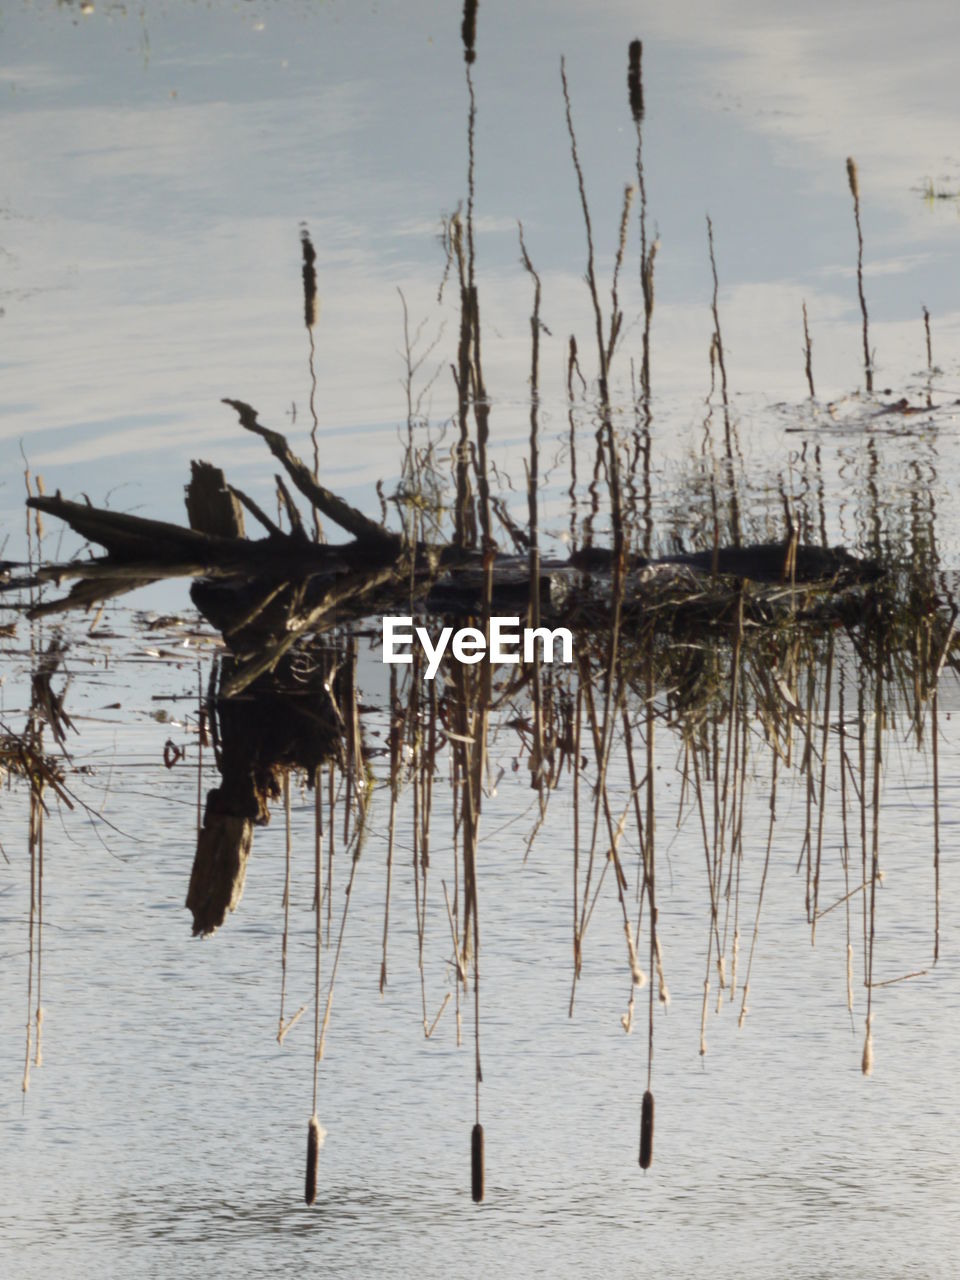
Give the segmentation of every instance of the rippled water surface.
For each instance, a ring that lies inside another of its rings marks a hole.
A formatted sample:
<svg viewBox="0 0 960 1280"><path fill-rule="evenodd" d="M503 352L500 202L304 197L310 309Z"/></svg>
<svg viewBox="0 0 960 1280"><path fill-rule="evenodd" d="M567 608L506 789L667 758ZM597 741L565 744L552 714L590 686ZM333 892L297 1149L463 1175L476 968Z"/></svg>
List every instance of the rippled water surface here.
<svg viewBox="0 0 960 1280"><path fill-rule="evenodd" d="M803 784L783 781L746 1024L729 1007L708 1017L706 1056L698 1053L709 908L696 815L676 829L678 744L664 734L658 769L660 926L672 1003L655 1024L656 1162L645 1176L637 1166L640 1099L647 1082L645 1006L630 1037L619 1025L630 992L616 895L601 895L570 1020L570 785L561 785L526 863L533 797L506 736L496 748L507 771L482 813L482 1030L487 1201L470 1203L469 1146L474 1097L470 1012L459 1050L451 1001L429 1042L422 1037L408 810L401 810L386 998L378 996L388 798L380 786L356 883L321 1081L320 1117L327 1130L316 1206L302 1206L304 1137L311 1099L311 1015L276 1046L284 867L283 813L258 834L241 909L211 941L192 940L183 906L196 825L194 699L207 645L167 626L151 639L125 606L102 621L118 638L75 636L68 660L76 790L93 811L51 812L45 827L43 1061L22 1096L29 892L26 791L4 790L0 819L2 1246L7 1276L258 1276L318 1267L333 1275L623 1274L950 1277L960 1268L953 1227L960 1205L954 1146L958 1039L957 688L949 672L940 690L941 958L933 968L932 764L897 707L886 730L876 981L928 971L875 993L875 1071L862 1077L863 991L847 1014L844 911L823 918L812 949L796 865L806 822ZM0 16L6 125L0 145L0 511L7 559L23 555L23 454L50 492L178 521L191 457L207 457L268 506L274 467L219 400L241 396L308 453L310 377L300 289L300 222L318 248L317 409L323 482L376 513L375 481L395 485L406 422L401 289L424 357L416 387L437 438L455 410L456 298L444 293L440 220L466 198L466 95L457 6L436 4L98 3L8 3ZM875 512L892 538L921 509L935 513L943 585L960 567L955 494L960 377L958 112L953 64L960 20L952 6L764 5L484 4L477 42L477 256L494 449L506 504L521 507L528 410L530 279L519 262L518 219L543 282L544 533L561 545L568 525L567 339L577 333L586 378L594 377L583 226L564 122L558 60L565 55L602 276L609 280L624 185L634 180L636 137L626 104L626 44L644 38L647 219L660 240L652 347L654 507L665 546L703 445L712 318L705 213L713 219L730 390L743 458L745 521L760 534L783 516L778 483L802 498L818 446L828 540L863 547ZM289 1006L312 997L312 798L295 793ZM443 876L450 801L438 798L425 979L432 1013L452 986ZM759 751L745 809L744 904L751 928L768 826L768 761ZM614 401L627 423L643 313L634 240L622 274L625 338L613 372ZM847 155L858 160L877 395L866 397ZM3 721L19 726L25 712L28 634L23 623L4 653ZM824 899L843 895L838 826L830 820ZM186 587L173 583L135 601L146 609L185 611ZM801 303L810 316L817 399L806 400ZM364 692L382 701L385 681L375 652L360 667ZM166 740L187 745L187 763L163 769ZM927 369L922 307L931 311L934 371ZM903 395L923 413L884 412Z"/></svg>

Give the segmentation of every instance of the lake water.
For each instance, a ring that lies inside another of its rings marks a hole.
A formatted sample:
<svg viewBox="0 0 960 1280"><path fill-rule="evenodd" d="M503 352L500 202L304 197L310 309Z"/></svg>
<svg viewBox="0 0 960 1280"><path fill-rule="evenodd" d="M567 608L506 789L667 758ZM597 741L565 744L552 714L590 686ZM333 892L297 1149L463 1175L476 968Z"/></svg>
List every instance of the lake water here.
<svg viewBox="0 0 960 1280"><path fill-rule="evenodd" d="M655 1021L655 1164L637 1168L640 1101L646 1082L645 999L630 1037L619 1025L630 992L618 903L608 885L589 931L574 1018L569 1020L571 787L561 785L525 864L533 794L503 738L504 775L481 821L482 1053L487 1200L472 1204L468 1176L474 1091L471 1011L458 1049L451 1001L429 1042L423 1039L407 805L400 810L386 998L378 996L388 800L379 787L352 900L317 1106L327 1132L315 1207L302 1205L305 1126L311 1110L311 1015L276 1045L284 871L283 813L257 835L242 906L211 941L191 940L183 905L196 836L195 693L209 647L168 627L146 634L132 610L186 610L186 586L173 583L106 614L117 639L73 637L67 705L78 726L70 784L97 813L51 813L45 829L43 1060L22 1096L29 886L26 791L5 790L0 820L0 952L4 956L0 1086L3 1271L10 1276L257 1276L318 1266L335 1275L625 1274L943 1277L957 1274L955 1150L958 959L956 683L948 673L940 690L941 958L933 968L933 831L930 750L917 751L901 708L885 734L876 982L927 969L926 975L874 991L875 1068L862 1076L864 993L847 1014L844 910L823 918L811 949L797 860L806 824L803 783L783 778L747 1019L711 1003L705 1056L698 1054L709 913L699 826L690 811L677 831L677 742L662 735L658 771L660 929L672 1004ZM435 302L444 267L439 221L465 197L467 101L456 6L266 3L11 5L0 15L7 128L0 144L0 513L8 560L24 554L22 451L49 491L178 521L191 457L207 457L270 510L273 466L219 399L243 397L308 455L310 376L300 288L300 222L316 244L321 307L315 334L322 480L375 514L375 480L395 481L406 428L401 290L421 335L423 407L437 433L455 410L456 298ZM819 444L829 541L868 545L871 477L885 530L903 530L919 506L935 511L941 569L959 569L960 531L953 510L960 369L958 112L952 61L960 19L950 6L809 5L800 15L782 6L501 4L484 0L477 42L477 255L496 458L521 491L502 495L521 511L528 407L530 280L519 262L517 218L544 286L542 371L546 534L563 543L566 340L577 333L586 377L593 376L583 228L564 122L558 60L566 64L603 280L609 280L624 185L634 178L636 136L626 103L626 45L644 38L644 158L650 232L659 234L652 360L655 509L664 542L702 444L712 327L705 213L713 219L728 370L747 478L745 518L759 531L783 515L776 480L801 497ZM288 1012L312 999L312 799L296 793ZM453 985L441 879L449 852L449 801L439 793L427 927L426 990L432 1017ZM769 761L759 750L744 812L744 939L749 939L766 844ZM634 221L622 283L626 337L614 369L614 401L625 413L643 319ZM865 398L848 154L858 161L877 398ZM4 653L3 721L22 728L28 636L24 622ZM876 412L904 395L921 406L928 388L922 307L932 314L934 408L913 417ZM835 814L827 827L824 901L844 893ZM805 403L801 303L810 316L817 401ZM382 701L385 678L374 653L362 661L364 695ZM47 521L46 554L66 555L76 544ZM188 766L162 767L166 739L186 745Z"/></svg>

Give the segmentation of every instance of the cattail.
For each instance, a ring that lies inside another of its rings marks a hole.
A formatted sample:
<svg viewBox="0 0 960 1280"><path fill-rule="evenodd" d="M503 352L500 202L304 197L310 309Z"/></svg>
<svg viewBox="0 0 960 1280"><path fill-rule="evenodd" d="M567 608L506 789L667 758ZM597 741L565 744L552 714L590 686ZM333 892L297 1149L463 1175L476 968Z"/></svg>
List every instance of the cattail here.
<svg viewBox="0 0 960 1280"><path fill-rule="evenodd" d="M670 1001L670 994L664 977L662 953L659 935L655 939L656 970L658 981L658 999L665 1007L669 1007Z"/></svg>
<svg viewBox="0 0 960 1280"><path fill-rule="evenodd" d="M627 1010L621 1017L621 1025L626 1034L630 1034L632 1030L634 1017L635 1003L633 992L631 988L631 995L628 1004Z"/></svg>
<svg viewBox="0 0 960 1280"><path fill-rule="evenodd" d="M740 930L735 928L732 950L731 983L730 981L730 1002L734 1003L736 992L737 969L740 946Z"/></svg>
<svg viewBox="0 0 960 1280"><path fill-rule="evenodd" d="M749 982L744 985L742 1004L740 1014L738 1020L738 1029L742 1028L746 1016L749 1011L747 1002L750 988Z"/></svg>
<svg viewBox="0 0 960 1280"><path fill-rule="evenodd" d="M638 123L644 118L644 103L641 66L642 52L642 41L635 39L629 45L628 84L630 109L634 120Z"/></svg>
<svg viewBox="0 0 960 1280"><path fill-rule="evenodd" d="M852 944L847 943L847 1000L849 1012L853 1012L854 1002L853 974L854 958L854 954Z"/></svg>
<svg viewBox="0 0 960 1280"><path fill-rule="evenodd" d="M317 1191L317 1178L319 1150L326 1133L321 1128L317 1117L315 1113L310 1119L308 1127L308 1144L305 1189L305 1202L309 1207L315 1202Z"/></svg>
<svg viewBox="0 0 960 1280"><path fill-rule="evenodd" d="M867 1016L867 1029L861 1065L862 1075L869 1076L872 1074L874 1061L872 1028L873 1014Z"/></svg>
<svg viewBox="0 0 960 1280"><path fill-rule="evenodd" d="M304 225L301 229L301 240L303 260L302 272L304 291L304 315L306 327L312 330L317 320L317 280L315 267L316 253L307 229Z"/></svg>
<svg viewBox="0 0 960 1280"><path fill-rule="evenodd" d="M646 983L647 978L640 965L636 950L631 923L628 919L624 919L624 930L627 942L630 962L632 982L638 989L642 989Z"/></svg>
<svg viewBox="0 0 960 1280"><path fill-rule="evenodd" d="M707 1051L706 1031L707 1013L710 990L710 983L708 977L704 982L704 995L701 1016L701 1024L699 1053L701 1057L705 1056Z"/></svg>
<svg viewBox="0 0 960 1280"><path fill-rule="evenodd" d="M853 157L848 157L846 163L849 186L853 197L855 201L859 201L859 190L858 173L856 163Z"/></svg>
<svg viewBox="0 0 960 1280"><path fill-rule="evenodd" d="M869 342L867 309L863 287L863 238L860 215L859 184L857 167L853 157L848 157L846 162L848 181L854 203L854 214L858 245L857 273L858 291L862 320L864 357L866 389L869 394L873 392L873 370Z"/></svg>
<svg viewBox="0 0 960 1280"><path fill-rule="evenodd" d="M639 1162L640 1167L645 1170L649 1168L652 1162L652 1158L654 1127L654 1100L652 1092L648 1089L644 1093L642 1103L641 1130Z"/></svg>
<svg viewBox="0 0 960 1280"><path fill-rule="evenodd" d="M465 0L461 31L464 48L464 56L467 63L472 64L476 59L475 47L478 0Z"/></svg>
<svg viewBox="0 0 960 1280"><path fill-rule="evenodd" d="M473 1125L471 1145L471 1172L472 1198L475 1203L481 1203L484 1198L484 1138L483 1127L479 1122Z"/></svg>

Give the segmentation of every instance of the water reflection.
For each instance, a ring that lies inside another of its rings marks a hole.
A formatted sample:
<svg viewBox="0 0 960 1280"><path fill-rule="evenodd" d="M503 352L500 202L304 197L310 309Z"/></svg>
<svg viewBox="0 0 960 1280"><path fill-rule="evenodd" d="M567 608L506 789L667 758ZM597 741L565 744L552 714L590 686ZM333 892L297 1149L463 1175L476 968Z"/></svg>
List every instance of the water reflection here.
<svg viewBox="0 0 960 1280"><path fill-rule="evenodd" d="M779 542L750 542L749 533L773 522L752 505L734 431L723 430L714 462L710 420L669 526L680 549L649 557L635 548L653 521L642 505L644 441L603 426L586 437L590 482L570 510L577 550L565 561L539 553L536 522L496 528L527 552L496 553L478 449L455 453L449 474L410 437L403 480L394 498L402 533L371 521L317 481L281 435L262 427L251 407L236 401L241 424L262 437L318 520L333 521L355 537L336 546L313 541L286 485L278 489L286 531L212 468L196 468L188 502L193 531L44 497L30 499L33 510L64 519L107 549L102 559L39 566L30 589L67 576L79 578L69 595L34 603L34 617L100 600L159 574L199 574L193 598L220 630L228 652L212 670L200 700L221 781L207 796L188 897L196 932L212 933L240 904L255 827L269 822L271 804L283 796L290 825L290 772L299 772L314 794L316 988L311 1002L279 1012L280 1042L313 1007L317 1065L323 1055L354 879L365 841L373 780L385 772L389 803L380 968L381 994L391 982L391 900L399 827L411 832L402 852L413 873L422 1030L429 1040L452 999L458 1032L473 1030L479 1116L483 811L491 806L505 769L527 776L536 801L531 826L514 836L519 854L529 855L558 792L572 797L571 1015L598 902L612 896L623 932L624 1030L645 1026L652 1097L655 1012L671 1003L657 898L660 831L674 824L703 858L704 947L700 1053L708 1052L709 1013L733 1006L741 1027L749 1012L764 897L785 778L805 809L796 861L799 906L815 943L819 921L836 910L844 919L847 1008L862 1021L861 1071L874 1070L874 1004L888 985L924 977L938 957L940 932L939 683L957 668L955 604L939 562L935 510L927 488L935 457L916 458L905 506L893 508L881 493L882 453L871 439L862 490L843 499L859 555L827 545L830 504L818 446L804 447L767 490L786 530ZM568 626L577 636L573 665L466 666L447 656L429 681L422 654L391 674L383 703L363 704L357 686L358 643L369 631L368 616L403 611L427 628L472 623L489 634L489 617L510 610L531 625ZM889 752L904 732L933 766L926 945L900 967L902 947L884 959L884 804ZM439 944L455 977L452 992L427 989L425 954ZM428 902L436 904L438 874L450 933L427 935ZM333 872L346 861L347 894L339 920L334 913ZM243 537L243 506L269 527L260 541ZM747 793L758 788L767 796L768 822L760 827ZM283 950L285 973L292 849L288 833ZM628 479L630 497L615 517L616 477ZM329 984L318 981L322 949L335 955ZM532 419L529 476L536 483L537 428ZM745 867L746 847L765 848L762 865ZM608 521L620 534L611 547L596 540ZM61 703L35 694L38 718ZM668 798L664 764L680 789Z"/></svg>
<svg viewBox="0 0 960 1280"><path fill-rule="evenodd" d="M728 376L722 256L706 226L714 286L707 333L698 350L706 401L691 436L661 452L659 380L670 372L653 358L654 276L662 267L653 226L648 226L640 48L628 47L626 104L636 127L638 204L624 198L610 267L594 252L590 201L573 122L578 96L564 79L569 146L587 236L588 291L580 342L565 340L563 431L548 436L540 341L549 336L531 235L520 238L529 340L509 356L531 388L499 451L486 279L476 263L475 89L468 57L467 198L442 231L455 325L450 422L431 417L423 342L403 296L406 419L396 468L373 452L365 467L384 475L379 519L349 500L332 479L317 411L316 252L309 230L301 230L308 332L312 458L236 399L227 402L280 468L275 505L240 488L231 474L191 493L191 530L49 496L31 500L31 511L64 520L106 553L55 562L33 524L27 565L9 574L24 592L34 621L65 609L98 607L136 585L183 575L194 579L192 597L222 636L223 658L203 674L195 701L200 748L196 856L188 890L196 933L219 928L221 953L239 937L253 903L241 902L256 831L282 801L285 823L282 941L261 919L254 933L282 952L277 1039L310 1038L315 1116L336 984L348 984L356 964L340 964L358 869L373 844L386 855L375 920L368 911L359 924L382 993L413 992L412 1004L426 1041L454 1025L473 1047L472 1097L462 1089L451 1112L475 1141L497 1078L521 1067L497 1050L495 1016L487 1025L487 975L501 963L538 960L548 950L536 892L524 903L526 936L499 955L489 944L515 892L496 851L510 846L518 862L535 857L545 831L569 884L563 941L549 937L549 981L564 962L562 1005L573 1012L596 950L614 968L623 1030L645 1041L646 1080L633 1061L617 1122L627 1113L634 1159L649 1165L655 1084L661 1116L688 1140L685 1160L703 1144L660 1090L659 1016L671 1002L698 1005L701 1056L712 1050L712 1017L727 1008L742 1026L759 991L781 1030L802 1040L814 1060L830 1032L795 1028L787 981L766 993L761 959L783 917L763 915L780 853L797 868L794 908L814 941L825 917L841 921L845 1009L857 1020L857 1048L848 1052L866 1075L874 1069L876 1009L904 984L929 976L940 939L940 697L944 675L957 671L953 580L942 570L937 495L948 406L928 366L915 386L878 396L777 406L787 430L758 445ZM519 616L531 625L569 626L578 638L571 667L533 663L503 672L446 661L436 681L425 681L422 658L382 679L378 699L360 695L364 649L383 612L407 613L427 627L475 623L483 632L496 612ZM114 1219L119 1236L169 1235L190 1244L294 1229L288 1187L238 1209L201 1190L161 1185ZM932 768L925 878L891 894L897 851L887 848L888 805L900 746ZM30 981L41 972L44 805L58 782L39 753L9 759L30 791ZM317 1214L362 1221L388 1203L390 1215L428 1226L435 1206L321 1176ZM767 1212L803 1228L818 1218L817 1174L805 1166L771 1181ZM56 735L65 704L38 632L28 733L10 743L38 742L45 722ZM545 1221L614 1219L600 1191L571 1191L568 1177L539 1183ZM684 910L700 931L687 952L672 937L662 899L673 886L673 859L703 867ZM639 217L642 322L630 329L624 302L631 218ZM497 792L517 774L530 792L529 816L512 807L505 831L496 816ZM312 858L297 851L294 834L299 783L313 824ZM41 1007L30 986L26 1061L37 1065ZM520 1190L502 1167L485 1182L494 1201ZM791 801L800 815L795 842L782 841L778 814ZM748 1212L757 1180L732 1183L731 1196ZM413 911L398 912L397 884L412 889ZM473 1198L483 1198L485 1171L475 1156ZM838 1190L827 1195L850 1208L837 1158ZM69 596L51 596L51 584L74 579ZM865 378L873 376L864 315ZM535 1045L528 1024L513 1045ZM244 521L255 519L264 535L248 537ZM730 1130L711 1134L729 1150Z"/></svg>

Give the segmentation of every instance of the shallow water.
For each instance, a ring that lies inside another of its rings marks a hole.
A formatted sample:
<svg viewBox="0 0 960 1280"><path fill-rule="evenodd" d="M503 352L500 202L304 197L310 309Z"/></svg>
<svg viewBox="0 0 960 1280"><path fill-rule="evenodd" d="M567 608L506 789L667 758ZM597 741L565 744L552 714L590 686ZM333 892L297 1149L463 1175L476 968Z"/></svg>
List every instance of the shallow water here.
<svg viewBox="0 0 960 1280"><path fill-rule="evenodd" d="M673 831L678 788L669 736L661 737L659 903L670 1008L656 1015L654 1074L657 1114L654 1167L644 1176L636 1166L640 1099L646 1080L646 991L640 992L633 1035L620 1029L629 988L616 895L603 894L587 938L574 1019L570 1019L570 785L560 786L527 863L522 851L535 817L523 775L510 772L511 737L499 736L507 772L484 808L481 862L481 1111L487 1143L487 1202L469 1202L469 1129L473 1120L472 1013L464 1004L464 1047L457 1049L452 1002L429 1043L422 1036L407 806L400 806L386 999L378 998L388 791L379 787L354 890L320 1086L319 1116L327 1131L316 1207L301 1207L305 1123L311 1107L313 798L296 798L287 1016L305 1003L309 1014L276 1046L284 865L282 813L257 834L242 906L211 941L192 940L182 905L194 843L196 739L184 722L196 685L196 659L143 661L143 644L99 641L73 650L77 761L96 767L69 782L104 818L54 817L45 830L44 1061L21 1098L28 886L24 794L8 793L3 809L7 867L2 919L5 1167L4 1236L19 1275L35 1276L60 1262L74 1274L264 1274L278 1265L323 1265L335 1274L366 1274L388 1263L398 1274L470 1274L500 1265L506 1252L533 1275L646 1263L674 1275L708 1264L717 1275L950 1275L956 1253L950 1223L959 1205L951 1143L956 1043L949 1016L959 972L955 866L957 689L952 677L941 688L943 839L941 961L932 970L933 898L929 763L899 730L890 735L881 820L883 866L875 981L922 969L926 976L875 992L875 1074L862 1077L864 991L857 980L854 1026L846 1010L844 911L823 917L812 949L795 862L804 831L803 786L780 781L776 832L745 1026L729 1006L708 1015L706 1057L698 1053L708 911L698 822L687 804L681 829ZM450 877L447 800L435 809L425 977L430 1018L451 988L449 938L439 879ZM741 927L749 940L766 837L768 780L761 752L747 800ZM821 902L843 894L837 814L828 815ZM165 771L160 759L167 738L187 747L189 762ZM82 670L84 648L110 649L110 668ZM381 668L363 666L364 696L376 698ZM347 868L335 862L334 911L339 913ZM175 633L162 633L150 646L174 656ZM623 855L632 888L636 870L628 839Z"/></svg>
<svg viewBox="0 0 960 1280"><path fill-rule="evenodd" d="M470 1017L457 1050L452 1003L424 1042L409 866L395 868L388 994L378 998L387 797L378 793L351 909L321 1084L320 1118L327 1129L316 1207L301 1206L312 1016L276 1046L284 863L282 814L258 834L241 909L212 941L192 941L182 906L193 852L197 777L189 767L162 768L164 741L196 744L189 727L152 718L194 711L198 654L177 636L144 637L118 609L105 622L133 640L76 640L67 708L78 718L76 790L103 816L52 815L45 847L44 1060L22 1098L28 886L25 792L4 792L0 834L10 864L0 865L2 1232L10 1275L263 1275L320 1265L333 1275L472 1275L511 1263L531 1275L646 1269L725 1276L953 1276L959 1263L952 1225L960 1205L953 1153L958 955L956 683L941 688L941 962L925 976L877 992L874 1075L862 1077L863 991L853 1027L846 1009L844 911L824 918L812 949L796 865L805 819L802 786L782 791L747 1021L710 1012L705 1058L698 1054L708 914L699 830L689 815L677 833L673 745L661 745L659 898L671 1008L656 1019L654 1167L637 1169L640 1099L646 1083L645 1004L631 1037L619 1027L629 990L616 897L605 893L590 931L574 1019L566 1018L570 989L570 787L562 787L525 865L532 792L509 767L482 819L482 1113L487 1145L487 1202L468 1197L473 1085ZM394 478L404 414L400 285L429 342L446 316L428 410L438 429L456 404L445 362L456 335L454 303L434 304L443 264L435 234L464 193L466 100L457 22L442 5L270 5L120 7L24 4L2 15L9 128L0 145L3 515L8 558L23 553L20 443L49 490L177 520L190 457L206 456L267 505L273 469L218 399L242 395L308 452L308 346L301 313L298 223L307 220L317 249L322 311L316 334L323 480L372 513L376 478ZM557 61L565 52L602 261L608 269L635 144L624 85L627 41L644 37L648 211L659 231L653 369L658 518L680 504L703 433L711 321L704 211L715 220L724 337L756 528L781 518L777 473L805 484L797 453L821 445L830 540L865 545L871 511L860 495L872 473L886 530L908 524L913 494L934 502L943 568L958 569L953 503L958 399L957 201L923 198L925 179L954 190L957 107L944 52L956 47L956 12L938 4L875 11L867 32L854 5L808 7L802 17L743 2L719 12L692 2L639 18L633 6L506 6L484 0L478 49L478 252L497 457L520 479L527 418L529 280L518 264L517 217L544 282L544 433L558 455L567 430L563 367L569 331L589 350L583 232L563 123ZM883 794L878 979L929 968L933 935L931 767L901 724L891 729ZM847 396L863 384L847 154L860 162L871 326L883 403L924 394L923 303L933 314L936 410L916 418L872 417L879 404ZM312 998L312 799L297 798L288 1011ZM452 987L441 886L449 822L438 800L426 978L431 1014ZM750 928L767 830L767 765L762 758L748 798L744 909ZM616 395L626 405L640 309L634 247ZM5 656L4 720L19 724L27 656ZM810 310L819 405L803 405L801 299ZM566 470L559 464L543 495L547 533L563 534ZM185 607L183 586L146 593L148 607ZM829 828L829 894L843 892L835 829ZM383 670L370 658L363 687L383 694Z"/></svg>

